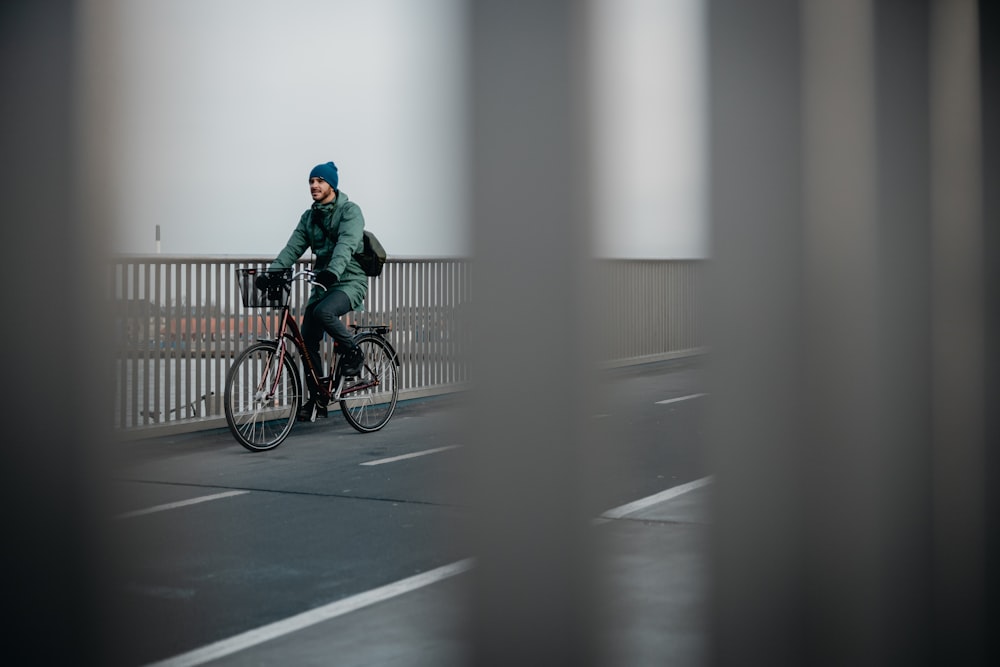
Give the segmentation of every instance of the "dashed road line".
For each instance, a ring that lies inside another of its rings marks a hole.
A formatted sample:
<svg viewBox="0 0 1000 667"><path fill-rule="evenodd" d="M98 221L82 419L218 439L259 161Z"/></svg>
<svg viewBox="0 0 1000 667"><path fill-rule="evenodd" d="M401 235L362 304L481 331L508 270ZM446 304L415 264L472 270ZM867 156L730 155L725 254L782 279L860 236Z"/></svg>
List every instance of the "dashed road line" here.
<svg viewBox="0 0 1000 667"><path fill-rule="evenodd" d="M271 640L335 618L374 604L408 593L467 571L472 567L473 559L465 559L346 598L234 636L203 647L147 666L152 667L192 667L224 657Z"/></svg>
<svg viewBox="0 0 1000 667"><path fill-rule="evenodd" d="M419 589L468 571L474 566L474 558L468 558L361 593L213 643L205 646L146 666L151 667L195 667L239 652L306 628ZM594 523L603 523L620 518L710 484L712 478L709 476L674 487L653 495L604 512ZM457 445L392 458L396 460L456 448ZM185 504L232 495L246 492L238 491L181 502ZM383 458L380 462L390 462Z"/></svg>
<svg viewBox="0 0 1000 667"><path fill-rule="evenodd" d="M403 460L415 458L440 452L455 449L461 447L461 445L452 445L406 454L388 458L374 460L361 463L362 466L373 466L391 463Z"/></svg>
<svg viewBox="0 0 1000 667"><path fill-rule="evenodd" d="M249 493L249 491L242 490L219 493L165 504L128 512L117 515L116 519L125 519L178 508L220 499Z"/></svg>
<svg viewBox="0 0 1000 667"><path fill-rule="evenodd" d="M666 400L658 401L654 404L660 405L669 404L703 397L709 395L706 393L699 393Z"/></svg>
<svg viewBox="0 0 1000 667"><path fill-rule="evenodd" d="M707 476L700 479L668 489L658 493L603 512L595 522L602 523L616 519L620 519L639 511L674 498L707 485L712 481L712 476Z"/></svg>

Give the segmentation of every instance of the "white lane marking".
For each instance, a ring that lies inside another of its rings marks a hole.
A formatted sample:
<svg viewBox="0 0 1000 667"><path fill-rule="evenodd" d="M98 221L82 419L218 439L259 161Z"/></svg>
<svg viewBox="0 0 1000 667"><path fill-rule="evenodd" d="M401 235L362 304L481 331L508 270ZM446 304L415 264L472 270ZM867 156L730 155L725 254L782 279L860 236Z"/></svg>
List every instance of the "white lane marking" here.
<svg viewBox="0 0 1000 667"><path fill-rule="evenodd" d="M362 593L296 615L231 637L192 651L146 666L151 667L190 667L203 664L334 618L418 589L467 571L472 567L473 558L459 561Z"/></svg>
<svg viewBox="0 0 1000 667"><path fill-rule="evenodd" d="M249 491L230 491L224 492L161 505L124 513L117 516L116 519L124 519L187 506L205 502L249 493Z"/></svg>
<svg viewBox="0 0 1000 667"><path fill-rule="evenodd" d="M631 514L705 486L712 481L711 475L700 479L668 489L664 491L606 511L594 522L601 523L615 519L619 519Z"/></svg>
<svg viewBox="0 0 1000 667"><path fill-rule="evenodd" d="M461 447L461 445L451 445L407 454L393 457L365 462L360 464L364 466L372 466L385 464L432 454Z"/></svg>
<svg viewBox="0 0 1000 667"><path fill-rule="evenodd" d="M708 395L705 393L697 393L699 394L694 394L671 399L664 400L655 402L659 405L674 403L702 397Z"/></svg>

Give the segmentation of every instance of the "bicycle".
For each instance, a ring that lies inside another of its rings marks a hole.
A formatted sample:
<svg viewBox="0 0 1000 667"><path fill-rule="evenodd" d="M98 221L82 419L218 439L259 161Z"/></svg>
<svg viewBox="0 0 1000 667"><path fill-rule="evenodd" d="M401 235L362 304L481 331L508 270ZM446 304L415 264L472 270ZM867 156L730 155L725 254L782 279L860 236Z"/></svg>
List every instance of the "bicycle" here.
<svg viewBox="0 0 1000 667"><path fill-rule="evenodd" d="M356 342L364 352L365 361L360 375L349 378L341 374L339 354L334 344L329 375L321 376L306 353L300 327L290 309L293 282L302 280L316 286L314 271L307 269L292 273L291 269L275 271L247 268L237 270L243 305L252 308L270 308L278 312L278 326L273 339L259 340L242 351L227 372L224 398L225 416L230 430L238 442L250 451L258 452L273 449L285 440L296 422L304 393L299 366L317 389L319 404L327 406L338 403L346 421L359 432L368 433L381 430L392 417L397 403L399 358L386 335L392 328L383 324L362 325L351 324ZM257 288L255 280L262 273L268 274L269 285L264 289Z"/></svg>

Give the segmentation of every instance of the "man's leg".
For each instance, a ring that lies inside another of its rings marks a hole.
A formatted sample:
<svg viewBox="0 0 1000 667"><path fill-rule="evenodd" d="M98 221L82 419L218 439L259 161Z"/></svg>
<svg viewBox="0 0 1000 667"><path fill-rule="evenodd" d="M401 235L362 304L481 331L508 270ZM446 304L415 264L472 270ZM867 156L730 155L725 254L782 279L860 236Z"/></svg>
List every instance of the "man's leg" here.
<svg viewBox="0 0 1000 667"><path fill-rule="evenodd" d="M319 348L324 332L322 325L316 321L314 314L315 304L308 306L303 314L301 329L307 355L319 376L323 375L323 367ZM308 399L300 408L298 416L299 421L311 421L317 417L327 417L327 411L326 406L317 406L316 395L317 395L316 386L307 370L305 376L308 392Z"/></svg>
<svg viewBox="0 0 1000 667"><path fill-rule="evenodd" d="M301 329L307 354L318 376L323 376L323 366L319 349L322 338L325 331L321 323L316 320L314 312L316 304L312 304L306 307L302 320ZM315 384L312 380L310 374L306 372L305 377L310 398L315 394Z"/></svg>
<svg viewBox="0 0 1000 667"><path fill-rule="evenodd" d="M339 290L332 290L330 294L321 301L307 307L302 322L302 332L307 351L320 376L323 369L319 349L323 334L328 333L339 345L342 351L354 347L353 336L340 318L351 310L350 300L346 294Z"/></svg>
<svg viewBox="0 0 1000 667"><path fill-rule="evenodd" d="M313 315L313 319L322 326L327 333L337 342L343 365L342 369L345 375L357 375L360 371L360 367L363 360L359 349L355 344L352 335L340 318L351 310L350 300L344 292L335 289L316 305ZM318 340L316 344L318 350Z"/></svg>
<svg viewBox="0 0 1000 667"><path fill-rule="evenodd" d="M314 306L310 323L317 323L342 347L350 348L354 344L352 335L340 318L351 310L350 298L341 290L333 289L329 294ZM316 338L317 351L322 332Z"/></svg>
<svg viewBox="0 0 1000 667"><path fill-rule="evenodd" d="M318 375L323 376L323 364L319 349L324 333L329 333L340 346L342 350L354 347L353 341L348 329L339 318L351 310L350 300L342 291L334 290L322 300L307 307L303 316L301 329L307 353ZM307 372L306 381L310 399L300 408L299 420L311 420L316 416L327 417L327 409L325 404L316 405L316 386Z"/></svg>

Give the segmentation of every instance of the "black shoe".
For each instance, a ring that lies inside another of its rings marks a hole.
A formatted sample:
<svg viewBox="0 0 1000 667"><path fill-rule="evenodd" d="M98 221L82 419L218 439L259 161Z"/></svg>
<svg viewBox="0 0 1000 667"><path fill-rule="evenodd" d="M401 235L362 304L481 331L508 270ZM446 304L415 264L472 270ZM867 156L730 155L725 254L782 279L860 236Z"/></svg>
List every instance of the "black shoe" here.
<svg viewBox="0 0 1000 667"><path fill-rule="evenodd" d="M341 374L346 377L355 377L361 374L364 362L364 356L362 350L356 345L342 354L341 361Z"/></svg>
<svg viewBox="0 0 1000 667"><path fill-rule="evenodd" d="M327 406L318 404L315 399L310 398L300 409L298 413L298 420L313 422L317 418L327 418L328 414Z"/></svg>

